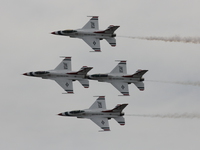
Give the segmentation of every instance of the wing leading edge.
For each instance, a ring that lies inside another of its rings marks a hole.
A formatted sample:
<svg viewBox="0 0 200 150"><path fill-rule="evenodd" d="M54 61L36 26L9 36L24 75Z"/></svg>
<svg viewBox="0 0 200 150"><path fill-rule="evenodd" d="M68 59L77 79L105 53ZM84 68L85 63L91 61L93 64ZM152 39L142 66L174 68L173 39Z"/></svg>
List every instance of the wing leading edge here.
<svg viewBox="0 0 200 150"><path fill-rule="evenodd" d="M125 96L129 96L129 94L128 83L116 81L111 82L112 85Z"/></svg>
<svg viewBox="0 0 200 150"><path fill-rule="evenodd" d="M92 121L102 129L105 131L110 131L109 122L108 124L108 119L106 118L90 118Z"/></svg>
<svg viewBox="0 0 200 150"><path fill-rule="evenodd" d="M84 25L82 29L90 29L99 30L98 20L98 16L92 16L92 18Z"/></svg>
<svg viewBox="0 0 200 150"><path fill-rule="evenodd" d="M55 80L67 93L72 94L73 94L73 85L72 80L71 80L64 78L56 78L52 80Z"/></svg>
<svg viewBox="0 0 200 150"><path fill-rule="evenodd" d="M99 96L95 102L91 105L89 109L106 109L105 96Z"/></svg>
<svg viewBox="0 0 200 150"><path fill-rule="evenodd" d="M82 37L83 40L96 52L101 52L100 45L100 40L96 38L92 37Z"/></svg>
<svg viewBox="0 0 200 150"><path fill-rule="evenodd" d="M71 71L71 57L65 57L63 60L54 70L66 70Z"/></svg>

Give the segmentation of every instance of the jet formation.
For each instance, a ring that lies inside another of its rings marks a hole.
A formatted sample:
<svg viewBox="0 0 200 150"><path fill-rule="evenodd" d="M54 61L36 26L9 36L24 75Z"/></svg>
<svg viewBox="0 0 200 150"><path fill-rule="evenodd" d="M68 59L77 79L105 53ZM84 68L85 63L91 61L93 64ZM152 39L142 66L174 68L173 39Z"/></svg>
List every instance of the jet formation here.
<svg viewBox="0 0 200 150"><path fill-rule="evenodd" d="M126 61L120 61L116 67L109 73L99 74L94 74L90 75L86 74L94 67L91 67L83 66L80 70L76 71L72 71L71 68L71 57L65 57L62 61L54 70L42 71L29 72L22 74L24 75L34 77L40 77L43 79L50 79L56 81L68 94L72 94L74 93L73 88L73 81L79 81L84 87L85 88L89 88L89 80L96 80L100 82L106 82L110 83L124 96L129 96L129 91L128 84L134 83L133 84L141 91L145 90L144 89L144 79L142 76L149 70L138 70L133 74L127 74Z"/></svg>
<svg viewBox="0 0 200 150"><path fill-rule="evenodd" d="M79 81L84 88L89 88L89 80L95 80L101 82L105 82L110 83L124 96L129 96L129 91L128 84L132 83L141 91L145 90L143 80L143 75L149 70L143 70L139 69L133 74L127 74L126 60L120 60L116 67L109 73L103 73L93 74L89 75L88 73L93 67L84 66L77 71L72 71L71 62L71 57L65 57L61 62L56 68L52 70L42 71L37 71L27 72L22 75L34 77L39 77L43 79L50 79L55 81L69 94L74 94L73 85L73 81ZM103 30L99 30L98 16L90 16L91 18L82 28L73 30L63 30L52 32L52 34L57 35L68 36L72 38L79 38L83 40L96 52L101 52L100 41L104 39L113 47L117 46L116 45L116 35L114 32L121 26L110 25L107 29ZM86 118L91 120L97 125L104 131L110 131L108 119L114 118L120 125L125 125L125 121L124 114L122 111L128 104L118 104L115 108L108 110L106 109L105 96L99 96L96 101L92 104L90 108L82 110L76 110L59 113L58 115L63 116L67 116L81 118Z"/></svg>
<svg viewBox="0 0 200 150"><path fill-rule="evenodd" d="M95 102L90 106L90 108L82 110L76 110L59 113L58 115L63 116L73 117L82 118L86 118L91 120L92 121L102 129L104 130L102 131L110 131L109 123L108 120L112 118L113 118L121 125L125 125L125 121L124 114L122 111L128 104L118 104L115 108L108 110L106 109L105 96L99 96Z"/></svg>
<svg viewBox="0 0 200 150"><path fill-rule="evenodd" d="M100 44L100 40L101 40L105 39L111 46L115 47L116 45L116 39L113 37L116 37L116 34L113 32L116 30L121 26L118 26L110 25L107 29L103 30L99 30L98 16L90 16L92 17L81 29L71 30L72 29L56 31L51 33L52 34L66 36L68 36L72 38L79 38L83 40L96 52L101 52Z"/></svg>

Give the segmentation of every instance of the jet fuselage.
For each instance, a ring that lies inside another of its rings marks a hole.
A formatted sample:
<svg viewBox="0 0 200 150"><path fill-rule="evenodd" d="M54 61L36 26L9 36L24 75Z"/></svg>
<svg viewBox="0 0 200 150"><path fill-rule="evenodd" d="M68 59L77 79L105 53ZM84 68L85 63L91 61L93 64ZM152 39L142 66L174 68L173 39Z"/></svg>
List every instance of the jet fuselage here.
<svg viewBox="0 0 200 150"><path fill-rule="evenodd" d="M144 81L144 78L133 78L132 75L126 75L122 76L124 75L109 74L92 74L94 75L90 75L86 76L88 77L88 79L94 80L98 80L100 82L109 82L116 81L120 81L128 83L134 83Z"/></svg>
<svg viewBox="0 0 200 150"><path fill-rule="evenodd" d="M102 39L114 37L117 35L115 34L107 34L103 32L105 31L101 30L94 30L79 29L75 30L64 30L52 32L52 34L59 35L68 36L72 38L81 38L87 36L91 37L91 36L95 37L99 39Z"/></svg>
<svg viewBox="0 0 200 150"><path fill-rule="evenodd" d="M79 110L69 111L58 114L58 115L63 116L68 116L80 118L91 118L96 117L111 118L115 118L121 116L125 115L124 114L123 112L119 113L121 112L112 112L109 110L94 110L86 109L84 110Z"/></svg>
<svg viewBox="0 0 200 150"><path fill-rule="evenodd" d="M73 80L78 79L82 79L86 76L85 75L81 75L75 74L72 72L67 72L64 70L51 70L47 71L40 71L32 72L24 73L23 75L35 77L40 77L44 79L48 79L60 77L67 77L65 78Z"/></svg>

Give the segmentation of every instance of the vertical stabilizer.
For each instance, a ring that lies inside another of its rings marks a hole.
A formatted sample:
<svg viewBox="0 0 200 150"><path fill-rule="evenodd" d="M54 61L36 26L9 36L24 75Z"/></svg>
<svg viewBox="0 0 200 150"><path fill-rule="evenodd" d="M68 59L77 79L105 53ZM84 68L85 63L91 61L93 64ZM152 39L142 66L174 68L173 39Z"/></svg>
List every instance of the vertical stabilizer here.
<svg viewBox="0 0 200 150"><path fill-rule="evenodd" d="M121 26L116 26L110 25L104 32L104 33L109 34L113 34L115 31L116 30Z"/></svg>

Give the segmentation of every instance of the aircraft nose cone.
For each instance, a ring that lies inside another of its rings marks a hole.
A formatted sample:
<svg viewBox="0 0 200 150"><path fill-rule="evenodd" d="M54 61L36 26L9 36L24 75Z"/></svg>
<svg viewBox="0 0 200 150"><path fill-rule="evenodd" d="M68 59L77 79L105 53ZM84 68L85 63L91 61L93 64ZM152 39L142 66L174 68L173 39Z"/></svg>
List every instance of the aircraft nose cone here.
<svg viewBox="0 0 200 150"><path fill-rule="evenodd" d="M51 32L51 34L56 34L56 32Z"/></svg>
<svg viewBox="0 0 200 150"><path fill-rule="evenodd" d="M27 76L27 73L22 74L26 76Z"/></svg>
<svg viewBox="0 0 200 150"><path fill-rule="evenodd" d="M60 116L63 116L63 114L61 113L57 114Z"/></svg>

